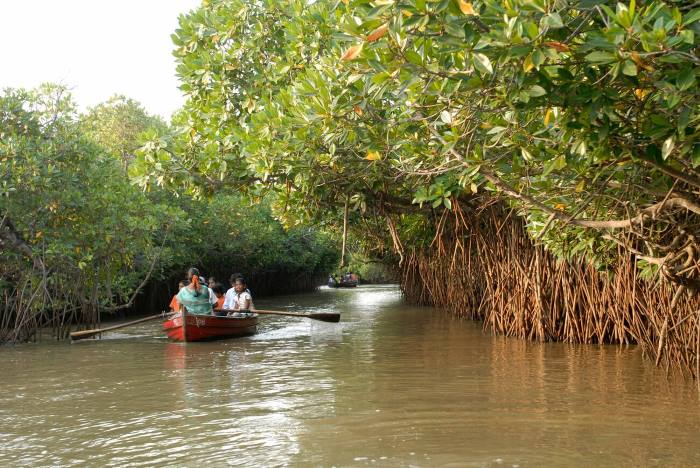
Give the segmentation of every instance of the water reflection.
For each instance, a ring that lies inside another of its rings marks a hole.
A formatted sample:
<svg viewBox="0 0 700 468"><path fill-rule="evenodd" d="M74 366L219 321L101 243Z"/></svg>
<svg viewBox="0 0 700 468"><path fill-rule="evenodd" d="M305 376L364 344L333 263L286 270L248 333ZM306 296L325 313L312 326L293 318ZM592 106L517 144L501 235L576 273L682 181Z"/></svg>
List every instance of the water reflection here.
<svg viewBox="0 0 700 468"><path fill-rule="evenodd" d="M405 306L396 288L363 286L355 290L322 290L315 294L260 301L259 307L343 312L340 325L286 317L265 317L256 336L219 342L184 344L165 341L157 324L144 324L99 342L51 343L4 348L0 365L0 457L7 465L226 465L452 466L531 465L700 465L700 407L693 383L672 381L641 359L639 349L530 343L483 334L479 324L456 320L434 309Z"/></svg>

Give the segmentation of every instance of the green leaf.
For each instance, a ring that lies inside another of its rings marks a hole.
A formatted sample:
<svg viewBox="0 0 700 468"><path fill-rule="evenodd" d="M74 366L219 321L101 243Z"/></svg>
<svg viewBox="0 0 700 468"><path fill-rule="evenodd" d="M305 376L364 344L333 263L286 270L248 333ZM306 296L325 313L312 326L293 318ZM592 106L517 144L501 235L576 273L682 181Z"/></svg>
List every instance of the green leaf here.
<svg viewBox="0 0 700 468"><path fill-rule="evenodd" d="M611 53L602 51L596 51L592 52L585 56L585 60L591 62L604 64L609 63L616 61L615 55Z"/></svg>
<svg viewBox="0 0 700 468"><path fill-rule="evenodd" d="M555 166L557 170L560 170L566 167L567 163L565 155L564 156L563 154L558 156L555 160L556 164L556 166Z"/></svg>
<svg viewBox="0 0 700 468"><path fill-rule="evenodd" d="M506 129L506 127L496 125L487 132L485 133L488 135L492 135L499 134L503 133Z"/></svg>
<svg viewBox="0 0 700 468"><path fill-rule="evenodd" d="M696 144L693 148L692 160L692 164L694 168L700 166L700 144Z"/></svg>
<svg viewBox="0 0 700 468"><path fill-rule="evenodd" d="M416 52L412 50L406 50L404 53L407 60L411 63L421 66L423 65L423 61L420 55Z"/></svg>
<svg viewBox="0 0 700 468"><path fill-rule="evenodd" d="M542 0L524 0L523 2L523 6L527 8L535 9L541 12L541 13L545 13L544 1Z"/></svg>
<svg viewBox="0 0 700 468"><path fill-rule="evenodd" d="M697 8L687 13L683 16L683 20L682 24L683 26L687 26L699 20L700 20L700 8Z"/></svg>
<svg viewBox="0 0 700 468"><path fill-rule="evenodd" d="M676 79L676 84L680 91L686 90L692 87L695 83L695 76L694 72L692 68L684 68L678 75Z"/></svg>
<svg viewBox="0 0 700 468"><path fill-rule="evenodd" d="M554 12L547 15L542 18L543 24L550 28L555 29L562 28L564 25L561 17L558 13Z"/></svg>
<svg viewBox="0 0 700 468"><path fill-rule="evenodd" d="M493 70L490 59L486 55L479 53L473 53L473 63L476 69L483 73L487 73L489 74L493 72Z"/></svg>
<svg viewBox="0 0 700 468"><path fill-rule="evenodd" d="M632 20L632 15L627 6L622 3L618 2L616 9L617 11L615 17L620 25L621 25L625 28L630 28Z"/></svg>
<svg viewBox="0 0 700 468"><path fill-rule="evenodd" d="M631 60L625 60L623 63L622 68L622 72L624 75L631 76L636 76L637 74L637 67L635 63Z"/></svg>
<svg viewBox="0 0 700 468"><path fill-rule="evenodd" d="M537 68L544 63L546 58L544 54L540 49L537 49L533 51L531 60L533 65Z"/></svg>
<svg viewBox="0 0 700 468"><path fill-rule="evenodd" d="M694 30L687 29L680 32L679 35L683 40L683 42L688 44L693 45L695 41L695 35L693 31Z"/></svg>
<svg viewBox="0 0 700 468"><path fill-rule="evenodd" d="M566 167L567 164L565 155L560 155L551 161L546 165L542 175L545 176L549 175L553 170L560 170Z"/></svg>
<svg viewBox="0 0 700 468"><path fill-rule="evenodd" d="M529 88L528 93L529 96L534 97L538 97L546 95L547 93L545 89L538 85L533 85L533 86Z"/></svg>

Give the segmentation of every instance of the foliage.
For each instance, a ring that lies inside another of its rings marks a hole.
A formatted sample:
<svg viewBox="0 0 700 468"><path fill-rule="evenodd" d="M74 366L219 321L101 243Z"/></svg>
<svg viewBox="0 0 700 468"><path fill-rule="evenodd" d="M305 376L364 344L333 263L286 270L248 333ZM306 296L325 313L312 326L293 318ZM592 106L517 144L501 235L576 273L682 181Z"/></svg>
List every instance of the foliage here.
<svg viewBox="0 0 700 468"><path fill-rule="evenodd" d="M121 161L125 168L133 161L136 150L141 146L140 136L148 131L150 136L167 134L168 127L161 118L149 115L141 105L136 101L121 95L114 95L107 101L89 109L86 115L82 116L81 120L86 136L94 140L96 144L114 156L117 160Z"/></svg>
<svg viewBox="0 0 700 468"><path fill-rule="evenodd" d="M64 86L46 85L35 91L7 90L0 98L0 173L2 188L0 199L0 234L2 266L0 270L4 285L3 323L10 317L30 316L43 313L49 307L72 315L78 308L83 312L113 305L115 301L125 301L145 275L158 250L154 234L163 231L171 210L167 207L153 204L130 184L116 162L81 133L74 104ZM31 284L32 295L26 298L19 289Z"/></svg>
<svg viewBox="0 0 700 468"><path fill-rule="evenodd" d="M351 5L342 27L356 37L380 24L388 24L388 35L382 40L364 44L363 52L351 66L351 71L373 80L359 95L380 94L385 100L406 104L384 109L392 126L417 131L404 142L391 139L384 153L404 172L429 169L436 177L425 191L417 190L415 200L450 206L448 194L456 189L476 193L480 186L506 194L518 207L526 208L530 231L562 255L584 252L606 264L617 249L606 230L631 227L621 238L613 238L640 256L661 263L666 262L665 250L683 230L696 223L693 215L698 180L693 155L697 149L698 99L694 84L699 62L694 53L700 28L698 10L682 12L671 4L653 1L641 6L618 4L614 11L602 2L528 2L409 2L372 8L359 2ZM685 205L670 218L646 231L639 226L645 218L661 217L642 210L667 197L679 203L666 203L670 209ZM411 154L429 154L435 150L440 157L433 163L422 156L411 162ZM567 224L565 228L546 230L556 219ZM630 230L635 234L643 243L628 239ZM678 271L665 270L672 278ZM635 249L644 244L645 253Z"/></svg>
<svg viewBox="0 0 700 468"><path fill-rule="evenodd" d="M300 227L286 229L273 217L268 199L251 205L245 197L233 194L227 195L222 194L216 197L204 200L182 199L178 204L189 216L188 222L183 229L176 228L175 237L179 239L181 247L171 262L175 270L182 271L193 264L200 265L207 275L213 275L227 287L229 275L235 272L243 273L259 293L261 287L267 292L275 292L275 287L260 284L268 278L278 282L298 281L301 276L312 281L321 278L331 270L338 260L338 250L327 235L312 227ZM294 290L285 285L281 288L287 291Z"/></svg>
<svg viewBox="0 0 700 468"><path fill-rule="evenodd" d="M172 37L177 47L174 53L179 60L177 71L188 99L183 112L176 116L173 123L179 133L172 138L154 138L143 147L144 151L132 170L133 178L144 187L154 183L187 188L189 194L198 195L228 186L256 191L250 183L260 173L260 180L268 181L270 174L246 160L242 147L251 115L262 108L281 89L287 85L327 46L330 27L312 18L324 18L328 9L323 3L313 4L300 0L285 2L232 0L205 2L202 8L180 18L180 27Z"/></svg>
<svg viewBox="0 0 700 468"><path fill-rule="evenodd" d="M198 12L183 18L176 39L185 91L191 96L185 110L190 127L179 141L189 137L186 156L202 173L216 167L225 183L256 191L261 182L279 191L280 209L287 218L338 218L337 209L349 197L356 212L387 219L394 249L400 251L404 232L396 232L394 212L405 218L411 201L425 208L451 208L455 196L467 201L488 192L503 197L526 217L531 235L562 256L585 255L604 265L611 263L619 244L650 265L659 265L666 278L688 285L696 283L697 269L687 269L699 257L696 246L700 156L697 78L700 61L696 53L700 31L700 9L670 1L610 4L602 1L528 0L483 1L435 0L318 2L286 8L273 2L221 1L206 2ZM141 183L193 184L203 181L169 176L167 166L143 165ZM153 161L161 157L160 146L145 152ZM297 24L314 33L302 37L294 33ZM234 176L222 163L236 160Z"/></svg>
<svg viewBox="0 0 700 468"><path fill-rule="evenodd" d="M80 116L65 86L47 85L33 91L7 89L0 97L0 285L0 341L26 339L43 324L70 324L73 320L95 321L99 311L113 311L133 305L136 294L147 281L166 279L192 265L226 276L235 270L271 281L285 277L285 291L314 286L312 281L328 272L337 261L337 249L317 229L306 227L287 230L271 215L267 199L251 207L247 196L224 195L208 200L197 200L161 190L142 191L129 180L122 165L130 163L129 150L135 146L142 131L168 136L161 120L145 114L138 102L120 98L98 106L85 115Z"/></svg>

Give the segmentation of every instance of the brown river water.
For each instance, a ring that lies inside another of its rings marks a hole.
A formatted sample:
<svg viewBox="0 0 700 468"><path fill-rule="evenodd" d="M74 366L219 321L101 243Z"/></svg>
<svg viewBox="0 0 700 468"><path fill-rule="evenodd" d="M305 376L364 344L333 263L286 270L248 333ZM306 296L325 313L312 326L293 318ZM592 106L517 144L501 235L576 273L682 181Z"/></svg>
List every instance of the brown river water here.
<svg viewBox="0 0 700 468"><path fill-rule="evenodd" d="M354 290L321 290L316 293L257 301L260 308L343 312L340 324L285 317L263 316L256 336L216 342L180 344L166 341L157 321L107 333L101 341L47 342L0 348L0 466L228 466L596 466L700 466L700 401L695 383L672 378L643 359L639 348L526 342L485 334L478 323L457 320L438 310L405 305L396 286L362 286Z"/></svg>

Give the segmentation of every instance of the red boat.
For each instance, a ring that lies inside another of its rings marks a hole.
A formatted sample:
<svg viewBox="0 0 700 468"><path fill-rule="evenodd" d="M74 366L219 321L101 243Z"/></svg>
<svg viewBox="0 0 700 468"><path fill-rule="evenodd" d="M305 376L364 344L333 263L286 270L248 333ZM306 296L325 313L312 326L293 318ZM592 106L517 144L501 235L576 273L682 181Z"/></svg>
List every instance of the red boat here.
<svg viewBox="0 0 700 468"><path fill-rule="evenodd" d="M183 341L187 342L213 340L237 337L255 334L258 322L258 315L254 314L241 317L221 317L210 315L196 315L188 313L186 311L164 322L163 327L170 339L178 341Z"/></svg>

